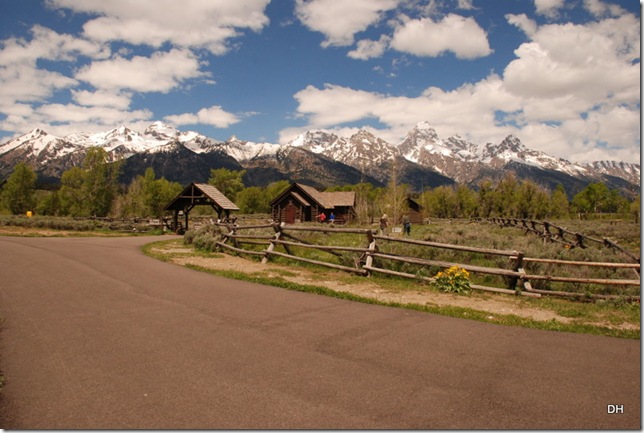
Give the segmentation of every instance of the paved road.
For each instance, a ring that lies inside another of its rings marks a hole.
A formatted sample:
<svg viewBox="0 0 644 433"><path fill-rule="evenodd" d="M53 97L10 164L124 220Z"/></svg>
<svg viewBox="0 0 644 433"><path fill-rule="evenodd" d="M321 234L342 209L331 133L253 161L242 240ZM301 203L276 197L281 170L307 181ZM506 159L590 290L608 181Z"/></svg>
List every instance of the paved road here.
<svg viewBox="0 0 644 433"><path fill-rule="evenodd" d="M0 337L0 366L7 380L0 398L0 427L19 429L233 429L286 428L309 429L473 429L641 429L640 341L512 328L380 306L369 305L224 279L157 261L140 254L138 247L154 238L0 238L0 315L5 321Z"/></svg>

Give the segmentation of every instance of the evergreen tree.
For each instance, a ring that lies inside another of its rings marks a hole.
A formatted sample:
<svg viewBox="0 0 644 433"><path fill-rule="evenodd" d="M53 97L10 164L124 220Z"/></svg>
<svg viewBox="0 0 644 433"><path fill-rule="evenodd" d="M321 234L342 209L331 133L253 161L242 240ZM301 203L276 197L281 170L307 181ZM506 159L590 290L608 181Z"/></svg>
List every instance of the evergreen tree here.
<svg viewBox="0 0 644 433"><path fill-rule="evenodd" d="M4 206L13 214L24 214L28 211L34 211L36 203L35 196L36 175L32 169L24 163L21 162L15 166L14 170L7 180L2 189L0 200Z"/></svg>

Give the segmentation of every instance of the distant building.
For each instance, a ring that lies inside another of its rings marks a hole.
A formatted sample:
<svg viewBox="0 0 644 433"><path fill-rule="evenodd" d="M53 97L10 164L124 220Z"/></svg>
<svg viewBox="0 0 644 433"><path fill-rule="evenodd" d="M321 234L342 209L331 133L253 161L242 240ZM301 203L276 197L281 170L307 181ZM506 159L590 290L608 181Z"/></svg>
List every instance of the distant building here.
<svg viewBox="0 0 644 433"><path fill-rule="evenodd" d="M171 229L181 234L188 229L189 213L195 206L200 205L210 206L217 212L219 220L226 220L230 218L230 212L240 210L237 206L215 187L209 184L197 183L192 183L165 206L164 210L169 211L173 211L173 217ZM184 219L183 223L178 219L181 214Z"/></svg>
<svg viewBox="0 0 644 433"><path fill-rule="evenodd" d="M324 212L327 222L329 215L333 212L335 219L335 223L341 224L350 221L355 218L355 192L321 192L310 186L294 183L270 202L273 221L291 224L301 222L311 222L320 221L320 214Z"/></svg>
<svg viewBox="0 0 644 433"><path fill-rule="evenodd" d="M411 198L407 197L405 200L405 206L403 212L408 215L412 224L423 224L423 206L418 203ZM400 217L401 221L402 221L402 216Z"/></svg>

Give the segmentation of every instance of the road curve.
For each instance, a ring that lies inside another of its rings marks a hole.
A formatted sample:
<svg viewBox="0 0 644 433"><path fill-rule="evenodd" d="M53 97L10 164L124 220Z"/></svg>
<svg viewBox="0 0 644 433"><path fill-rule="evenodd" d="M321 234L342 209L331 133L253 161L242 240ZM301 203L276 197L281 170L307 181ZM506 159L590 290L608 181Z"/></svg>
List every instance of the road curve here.
<svg viewBox="0 0 644 433"><path fill-rule="evenodd" d="M140 245L159 238L28 238L0 237L0 318L5 319L0 336L0 368L7 381L0 395L0 427L7 429L590 429L641 429L640 341L507 327L394 308L364 304L221 278L151 259L140 252Z"/></svg>

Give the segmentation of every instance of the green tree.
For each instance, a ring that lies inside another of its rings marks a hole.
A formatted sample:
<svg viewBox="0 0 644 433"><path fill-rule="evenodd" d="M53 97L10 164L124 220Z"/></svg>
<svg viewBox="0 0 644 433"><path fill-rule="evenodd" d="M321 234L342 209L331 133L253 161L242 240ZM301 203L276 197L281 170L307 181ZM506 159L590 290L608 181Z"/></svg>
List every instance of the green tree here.
<svg viewBox="0 0 644 433"><path fill-rule="evenodd" d="M60 191L62 206L66 213L73 216L97 216L102 217L108 215L118 191L118 178L121 166L121 162L109 162L109 157L104 148L93 147L88 150L81 167L75 167L63 173L61 180L62 185Z"/></svg>
<svg viewBox="0 0 644 433"><path fill-rule="evenodd" d="M125 216L142 217L158 217L162 215L164 207L178 194L181 192L182 188L180 184L176 182L170 182L164 178L156 179L153 168L147 168L144 175L136 176L128 186L126 192L116 198L111 213L116 216L125 217Z"/></svg>
<svg viewBox="0 0 644 433"><path fill-rule="evenodd" d="M552 192L550 198L549 209L548 213L550 217L557 218L561 218L566 217L570 215L570 204L566 193L563 185L559 184Z"/></svg>
<svg viewBox="0 0 644 433"><path fill-rule="evenodd" d="M458 217L465 218L471 218L475 216L477 211L477 197L475 192L463 184L459 184L456 189L456 193L458 206Z"/></svg>
<svg viewBox="0 0 644 433"><path fill-rule="evenodd" d="M84 176L83 170L79 167L74 167L62 173L61 180L61 187L59 192L61 203L62 213L67 215L76 216L80 216L85 215L85 203L83 190Z"/></svg>
<svg viewBox="0 0 644 433"><path fill-rule="evenodd" d="M609 199L609 188L604 184L600 182L590 184L574 196L572 202L573 208L580 213L599 213L607 210Z"/></svg>
<svg viewBox="0 0 644 433"><path fill-rule="evenodd" d="M505 217L516 217L518 212L517 203L518 181L513 173L509 172L497 185L494 189L493 198L493 212L494 216Z"/></svg>
<svg viewBox="0 0 644 433"><path fill-rule="evenodd" d="M520 218L529 219L544 219L548 213L549 207L549 198L548 193L534 182L526 180L521 182L516 193L516 216Z"/></svg>
<svg viewBox="0 0 644 433"><path fill-rule="evenodd" d="M485 179L479 182L478 202L477 211L478 216L482 218L489 218L492 213L494 203L494 194L493 185L490 179Z"/></svg>
<svg viewBox="0 0 644 433"><path fill-rule="evenodd" d="M239 171L235 171L224 168L219 169L211 169L210 173L210 177L208 181L209 184L214 186L223 194L231 200L235 200L238 193L244 189L243 177L246 172L245 170Z"/></svg>
<svg viewBox="0 0 644 433"><path fill-rule="evenodd" d="M22 162L15 166L14 170L7 180L2 190L0 198L4 206L14 214L24 214L28 211L33 211L36 204L35 195L36 175L32 169Z"/></svg>
<svg viewBox="0 0 644 433"><path fill-rule="evenodd" d="M84 171L83 176L83 192L85 196L86 204L86 210L89 215L98 216L107 216L112 206L112 202L117 195L118 187L118 178L121 166L120 162L110 163L108 155L104 148L93 147L88 150L82 165Z"/></svg>
<svg viewBox="0 0 644 433"><path fill-rule="evenodd" d="M266 193L266 189L255 186L246 188L238 193L236 197L236 203L239 207L241 212L246 214L261 213L268 213L270 209L269 203L271 199Z"/></svg>
<svg viewBox="0 0 644 433"><path fill-rule="evenodd" d="M426 208L428 215L437 218L452 218L457 217L459 206L456 191L451 186L440 186L424 193L421 200Z"/></svg>

